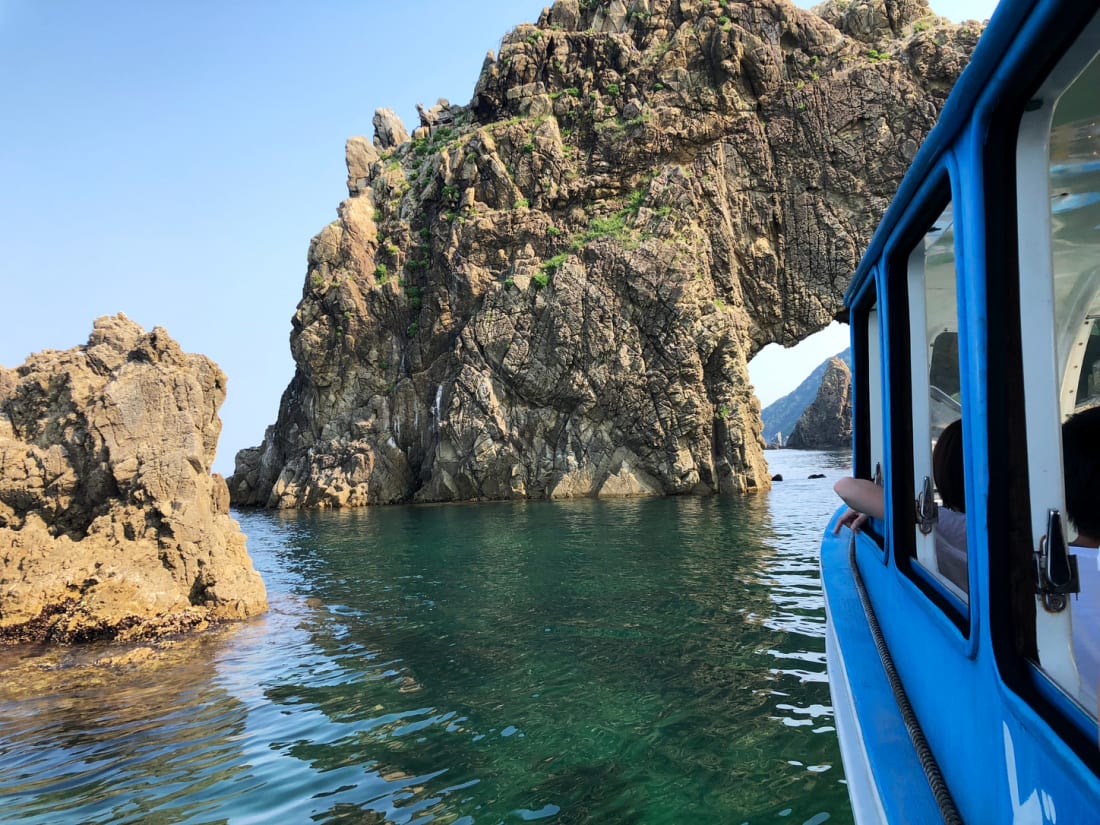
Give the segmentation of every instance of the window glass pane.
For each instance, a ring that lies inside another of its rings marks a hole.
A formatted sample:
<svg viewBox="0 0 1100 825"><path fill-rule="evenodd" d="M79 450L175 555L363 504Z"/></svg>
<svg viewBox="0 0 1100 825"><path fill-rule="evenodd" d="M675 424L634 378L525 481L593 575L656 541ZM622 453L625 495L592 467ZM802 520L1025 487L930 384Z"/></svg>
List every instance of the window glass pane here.
<svg viewBox="0 0 1100 825"><path fill-rule="evenodd" d="M871 480L881 488L885 487L886 466L884 432L882 349L878 302L874 301L868 309L852 312L855 350L852 355L858 362L858 368L854 374L859 383L853 387L853 409L855 430L858 436L853 460L856 477ZM876 516L872 516L860 529L885 550L885 524Z"/></svg>
<svg viewBox="0 0 1100 825"><path fill-rule="evenodd" d="M882 383L880 334L877 302L868 312L866 329L868 360L867 370L868 380L868 421L870 455L869 467L872 479L881 485L885 470L883 428Z"/></svg>
<svg viewBox="0 0 1100 825"><path fill-rule="evenodd" d="M1062 377L1062 414L1100 402L1100 334L1095 323L1100 314L1100 303L1097 299L1097 270L1100 265L1100 119L1097 112L1100 107L1100 59L1094 61L1063 94L1055 107L1050 136L1050 179L1052 243L1056 309L1056 338L1059 373Z"/></svg>
<svg viewBox="0 0 1100 825"><path fill-rule="evenodd" d="M962 410L953 209L949 204L932 225L909 261L913 380L914 487L917 497L917 517L915 527L916 561L943 584L946 589L964 602L968 599L966 524L963 496L961 418Z"/></svg>
<svg viewBox="0 0 1100 825"><path fill-rule="evenodd" d="M933 442L938 438L943 429L961 416L961 403L958 349L958 317L956 303L956 278L953 217L952 208L949 204L925 238L925 281L927 324L927 366L929 378L930 432Z"/></svg>
<svg viewBox="0 0 1100 825"><path fill-rule="evenodd" d="M1051 241L1055 307L1054 332L1060 391L1059 403L1061 420L1100 403L1100 329L1095 322L1100 316L1100 95L1100 60L1094 60L1058 99L1051 124L1049 165ZM1087 447L1080 439L1067 435L1066 451L1062 458L1065 469L1065 499L1080 577L1080 597L1069 602L1075 660L1081 683L1078 693L1082 705L1095 714L1100 667L1100 576L1095 545L1100 538L1095 500L1100 491L1074 489L1075 485L1089 484L1089 467L1100 462L1100 456L1081 454ZM1096 420L1086 415L1074 432L1087 434ZM1082 498L1094 504L1082 508Z"/></svg>

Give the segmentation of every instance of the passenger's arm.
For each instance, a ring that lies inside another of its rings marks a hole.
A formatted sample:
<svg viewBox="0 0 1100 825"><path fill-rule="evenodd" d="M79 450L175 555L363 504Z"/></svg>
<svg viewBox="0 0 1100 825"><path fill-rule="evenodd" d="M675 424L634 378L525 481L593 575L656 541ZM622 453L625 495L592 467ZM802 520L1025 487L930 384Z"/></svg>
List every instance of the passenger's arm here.
<svg viewBox="0 0 1100 825"><path fill-rule="evenodd" d="M848 505L849 509L838 521L834 529L834 534L838 533L842 526L847 525L854 531L858 530L869 517L881 519L885 516L884 495L883 489L870 480L845 477L836 482L834 489L844 502Z"/></svg>

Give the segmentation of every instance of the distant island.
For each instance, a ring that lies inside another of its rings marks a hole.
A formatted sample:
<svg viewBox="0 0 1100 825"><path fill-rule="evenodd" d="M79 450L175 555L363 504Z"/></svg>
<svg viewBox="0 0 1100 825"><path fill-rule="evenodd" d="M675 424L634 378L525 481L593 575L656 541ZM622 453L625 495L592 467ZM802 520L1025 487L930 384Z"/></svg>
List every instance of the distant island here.
<svg viewBox="0 0 1100 825"><path fill-rule="evenodd" d="M850 446L851 428L851 351L847 348L836 355L826 359L819 365L791 392L764 408L761 414L763 428L762 436L769 447L784 447L822 449ZM826 380L831 369L835 373Z"/></svg>

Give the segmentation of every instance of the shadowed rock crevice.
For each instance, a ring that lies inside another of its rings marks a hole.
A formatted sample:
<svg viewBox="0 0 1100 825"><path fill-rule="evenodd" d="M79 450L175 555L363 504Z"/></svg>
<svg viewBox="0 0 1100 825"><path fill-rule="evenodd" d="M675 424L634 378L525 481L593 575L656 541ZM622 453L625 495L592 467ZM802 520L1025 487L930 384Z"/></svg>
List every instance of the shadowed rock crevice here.
<svg viewBox="0 0 1100 825"><path fill-rule="evenodd" d="M442 102L425 110L411 136L388 109L376 113L374 140L354 136L347 143L349 197L310 245L308 268L290 339L297 370L261 446L239 452L230 490L235 504L273 507L357 506L405 501L746 492L768 487L758 404L748 380L747 363L766 343L791 345L828 324L840 311L848 275L980 34L977 25L954 25L932 14L924 0L857 0L827 3L814 14L779 0L709 3L692 0L558 1L534 25L522 24L504 37L500 55L488 54L468 107Z"/></svg>

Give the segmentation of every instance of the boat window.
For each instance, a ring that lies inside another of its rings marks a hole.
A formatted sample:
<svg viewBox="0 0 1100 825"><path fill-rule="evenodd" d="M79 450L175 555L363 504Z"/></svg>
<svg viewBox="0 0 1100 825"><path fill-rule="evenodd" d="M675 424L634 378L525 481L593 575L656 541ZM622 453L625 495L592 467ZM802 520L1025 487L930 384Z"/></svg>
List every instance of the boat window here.
<svg viewBox="0 0 1100 825"><path fill-rule="evenodd" d="M1074 513L1075 496L1064 488L1063 468L1082 458L1079 453L1062 455L1062 423L1074 414L1100 404L1100 236L1100 95L1100 59L1075 47L1061 60L1021 121L1017 163L1019 193L1021 329L1023 353L1032 534L1041 559L1058 561L1059 543L1054 539L1060 527L1078 566L1080 594L1076 597L1050 592L1054 582L1046 582L1048 592L1036 598L1036 640L1040 668L1085 709L1095 716L1100 675L1100 582L1094 536L1092 507ZM1041 210L1036 208L1034 192L1046 193ZM1091 455L1087 461L1100 464L1100 456Z"/></svg>
<svg viewBox="0 0 1100 825"><path fill-rule="evenodd" d="M966 603L969 593L966 548L966 524L962 477L962 407L959 353L959 335L953 209L949 202L910 254L908 262L908 290L910 321L910 361L912 369L913 488L915 492L914 554L916 563L960 602Z"/></svg>
<svg viewBox="0 0 1100 825"><path fill-rule="evenodd" d="M867 354L868 395L867 399L868 413L866 423L868 435L868 463L869 477L881 486L884 478L885 466L883 431L883 404L880 332L877 302L867 313L865 330Z"/></svg>
<svg viewBox="0 0 1100 825"><path fill-rule="evenodd" d="M852 325L854 349L852 355L854 363L853 412L856 437L853 465L855 477L874 480L879 486L884 486L886 471L884 428L882 351L878 304L872 287L869 307L865 301L853 308L850 319ZM883 522L871 519L863 528L863 533L871 537L881 548L885 547Z"/></svg>

